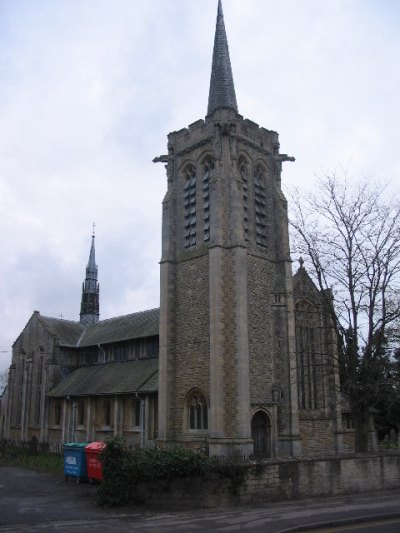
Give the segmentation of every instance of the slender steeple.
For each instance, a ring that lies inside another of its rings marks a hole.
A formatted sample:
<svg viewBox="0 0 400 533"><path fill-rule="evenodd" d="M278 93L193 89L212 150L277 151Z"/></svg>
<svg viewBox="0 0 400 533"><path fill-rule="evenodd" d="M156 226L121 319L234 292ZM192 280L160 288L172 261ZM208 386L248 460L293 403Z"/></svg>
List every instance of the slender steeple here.
<svg viewBox="0 0 400 533"><path fill-rule="evenodd" d="M95 239L94 228L93 230L92 240L88 263L86 267L86 277L82 287L82 296L80 316L80 321L84 326L97 323L99 319L99 285L97 279L98 269L95 260Z"/></svg>
<svg viewBox="0 0 400 533"><path fill-rule="evenodd" d="M229 108L238 111L234 85L227 38L225 28L221 0L219 0L214 45L212 67L208 105L208 115L217 109L224 108Z"/></svg>

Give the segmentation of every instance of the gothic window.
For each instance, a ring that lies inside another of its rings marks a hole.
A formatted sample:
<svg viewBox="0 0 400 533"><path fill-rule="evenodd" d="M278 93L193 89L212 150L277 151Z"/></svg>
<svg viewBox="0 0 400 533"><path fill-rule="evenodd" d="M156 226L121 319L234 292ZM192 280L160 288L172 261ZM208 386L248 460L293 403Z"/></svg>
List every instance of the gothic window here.
<svg viewBox="0 0 400 533"><path fill-rule="evenodd" d="M189 165L186 170L186 179L183 196L184 202L184 248L193 248L196 244L196 172L193 165Z"/></svg>
<svg viewBox="0 0 400 533"><path fill-rule="evenodd" d="M41 404L42 387L43 371L43 355L41 355L39 360L39 364L37 382L36 400L35 419L35 424L38 425L40 424Z"/></svg>
<svg viewBox="0 0 400 533"><path fill-rule="evenodd" d="M254 190L255 212L255 220L256 242L258 246L266 247L267 243L266 236L266 194L264 170L261 165L257 165L254 172Z"/></svg>
<svg viewBox="0 0 400 533"><path fill-rule="evenodd" d="M188 407L188 426L190 430L206 430L208 427L208 408L206 400L203 394L199 391L195 391L189 396L187 405Z"/></svg>
<svg viewBox="0 0 400 533"><path fill-rule="evenodd" d="M320 350L318 337L319 333L318 315L316 307L307 302L299 302L296 306L296 346L298 365L299 399L299 408L310 410L319 408L318 395L318 362Z"/></svg>
<svg viewBox="0 0 400 533"><path fill-rule="evenodd" d="M244 230L245 242L249 241L249 216L248 193L249 195L248 188L248 180L247 165L243 156L239 160L239 169L242 180L243 199L244 219Z"/></svg>
<svg viewBox="0 0 400 533"><path fill-rule="evenodd" d="M22 420L22 410L23 406L22 403L24 383L26 365L25 354L22 350L21 355L23 355L20 365L17 366L17 372L19 369L19 377L17 373L18 382L17 389L16 416L16 425L17 427L21 426Z"/></svg>
<svg viewBox="0 0 400 533"><path fill-rule="evenodd" d="M203 201L204 217L203 215L204 223L204 242L209 242L210 238L210 216L209 193L209 180L211 171L214 167L214 162L210 159L206 159L204 166L203 189Z"/></svg>

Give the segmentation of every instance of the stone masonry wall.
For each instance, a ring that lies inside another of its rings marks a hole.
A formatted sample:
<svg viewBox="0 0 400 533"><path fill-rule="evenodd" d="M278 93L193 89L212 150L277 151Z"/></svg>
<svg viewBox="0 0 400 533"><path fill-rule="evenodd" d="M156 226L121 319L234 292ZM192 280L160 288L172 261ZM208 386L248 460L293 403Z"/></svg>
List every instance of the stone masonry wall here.
<svg viewBox="0 0 400 533"><path fill-rule="evenodd" d="M250 366L251 404L257 404L271 402L271 396L272 384L274 380L274 368L272 338L271 311L270 297L273 290L273 284L274 274L269 262L266 259L249 255L248 272L249 300L249 342Z"/></svg>
<svg viewBox="0 0 400 533"><path fill-rule="evenodd" d="M179 333L176 338L175 369L176 402L173 417L174 430L178 439L182 436L184 417L184 410L186 395L194 388L200 388L209 401L209 314L208 255L204 255L187 261L181 261L176 268L176 282L179 289L176 296L177 305L175 310L176 322L176 329Z"/></svg>
<svg viewBox="0 0 400 533"><path fill-rule="evenodd" d="M322 453L327 454L334 453L334 420L329 418L307 419L300 419L299 424L300 434L302 441L302 448L303 454L317 454Z"/></svg>
<svg viewBox="0 0 400 533"><path fill-rule="evenodd" d="M235 489L227 478L211 477L205 480L198 478L177 479L163 486L143 487L144 492L152 495L147 503L155 502L158 508L162 506L187 508L204 507L218 507L315 497L348 494L395 488L400 488L400 452L372 455L362 455L321 459L267 461L254 463L249 469L246 482Z"/></svg>
<svg viewBox="0 0 400 533"><path fill-rule="evenodd" d="M48 363L52 360L54 349L54 341L40 321L38 312L35 312L14 344L12 361L10 373L9 402L11 409L9 413L10 433L5 435L11 438L19 438L23 440L28 440L34 435L39 438L43 421L43 412L45 397L45 393L49 388L49 375L52 366Z"/></svg>

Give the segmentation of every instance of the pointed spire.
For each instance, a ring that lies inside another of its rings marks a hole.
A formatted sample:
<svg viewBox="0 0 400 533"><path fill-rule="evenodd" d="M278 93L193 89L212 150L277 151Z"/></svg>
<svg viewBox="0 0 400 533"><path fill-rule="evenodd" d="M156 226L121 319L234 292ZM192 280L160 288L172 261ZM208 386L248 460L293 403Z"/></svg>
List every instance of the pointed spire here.
<svg viewBox="0 0 400 533"><path fill-rule="evenodd" d="M95 243L94 245L95 239L95 235L93 231L92 237L91 250L90 248L89 260L88 265L87 265L90 270L97 270L97 267L95 261Z"/></svg>
<svg viewBox="0 0 400 533"><path fill-rule="evenodd" d="M93 225L93 230L92 239L88 263L86 267L86 277L82 289L82 294L80 318L80 322L85 326L97 323L99 319L99 286L97 278L98 269L95 260L95 238L94 229L95 225Z"/></svg>
<svg viewBox="0 0 400 533"><path fill-rule="evenodd" d="M208 106L208 115L217 109L224 108L229 108L238 111L235 92L227 38L225 28L221 0L218 0L218 10L214 45L212 66Z"/></svg>

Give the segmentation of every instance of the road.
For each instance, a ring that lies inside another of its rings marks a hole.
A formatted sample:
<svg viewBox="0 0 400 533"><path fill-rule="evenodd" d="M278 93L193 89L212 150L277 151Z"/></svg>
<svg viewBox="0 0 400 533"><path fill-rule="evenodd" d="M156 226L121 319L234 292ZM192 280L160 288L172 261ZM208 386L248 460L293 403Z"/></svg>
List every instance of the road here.
<svg viewBox="0 0 400 533"><path fill-rule="evenodd" d="M95 506L96 487L87 484L65 483L64 477L8 466L0 466L0 532L10 531L51 532L99 532L105 533L132 532L182 533L207 531L212 532L277 533L287 531L309 531L318 527L320 532L343 531L355 533L365 532L396 533L400 531L400 489L390 491L346 496L264 504L216 510L190 510L170 511L141 507L102 509ZM355 529L354 523L363 523L359 528Z"/></svg>

